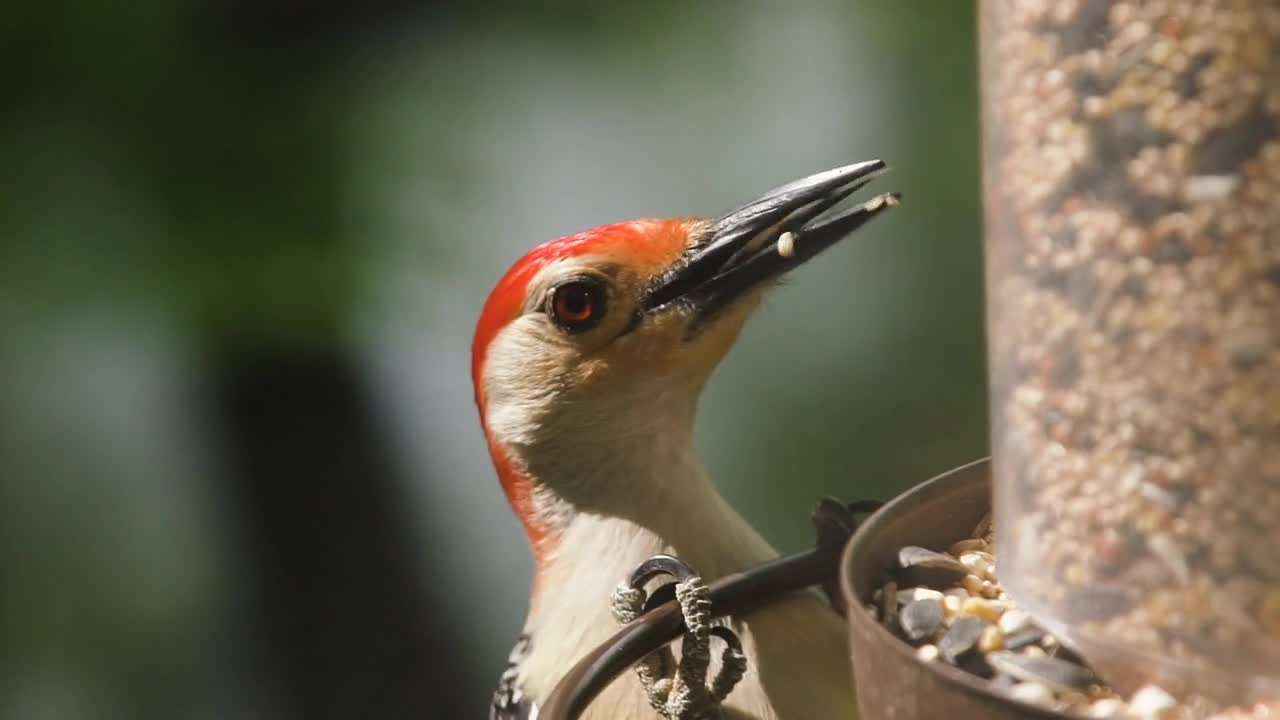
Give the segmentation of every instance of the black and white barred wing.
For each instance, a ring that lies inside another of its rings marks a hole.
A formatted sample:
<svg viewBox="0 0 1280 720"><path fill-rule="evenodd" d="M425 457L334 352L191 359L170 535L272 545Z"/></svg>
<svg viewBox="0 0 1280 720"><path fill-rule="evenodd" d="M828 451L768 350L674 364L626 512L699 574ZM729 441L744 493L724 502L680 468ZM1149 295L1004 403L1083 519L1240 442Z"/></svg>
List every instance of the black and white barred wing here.
<svg viewBox="0 0 1280 720"><path fill-rule="evenodd" d="M522 635L509 655L508 663L500 677L498 686L494 693L488 720L536 720L538 713L537 708L531 699L523 693L518 684L519 667L529 648L530 640L529 635Z"/></svg>

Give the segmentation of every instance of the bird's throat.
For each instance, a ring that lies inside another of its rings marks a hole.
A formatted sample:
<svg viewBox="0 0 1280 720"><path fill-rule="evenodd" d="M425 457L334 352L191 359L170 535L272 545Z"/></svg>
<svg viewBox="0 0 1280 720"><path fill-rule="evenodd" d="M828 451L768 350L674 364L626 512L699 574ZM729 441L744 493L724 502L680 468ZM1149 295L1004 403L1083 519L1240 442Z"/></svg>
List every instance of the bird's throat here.
<svg viewBox="0 0 1280 720"><path fill-rule="evenodd" d="M745 565L775 557L774 551L717 491L690 441L657 439L638 450L617 447L571 467L542 467L542 479L533 482L532 503L539 522L553 536L537 554L537 595L554 591L555 579L573 574L576 587L582 588L580 573L594 573L605 577L609 590L637 565L654 554L664 552L678 555L709 580L740 569Z"/></svg>

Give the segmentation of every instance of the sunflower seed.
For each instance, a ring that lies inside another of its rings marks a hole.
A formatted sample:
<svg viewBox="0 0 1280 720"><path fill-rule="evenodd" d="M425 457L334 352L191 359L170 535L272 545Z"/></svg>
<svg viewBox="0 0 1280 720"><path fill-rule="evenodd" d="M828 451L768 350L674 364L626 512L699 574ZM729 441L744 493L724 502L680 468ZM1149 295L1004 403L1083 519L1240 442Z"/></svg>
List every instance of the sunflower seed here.
<svg viewBox="0 0 1280 720"><path fill-rule="evenodd" d="M1004 644L1006 649L1011 650L1016 650L1028 646L1036 645L1044 636L1044 632L1033 624L1014 633L1007 633Z"/></svg>
<svg viewBox="0 0 1280 720"><path fill-rule="evenodd" d="M917 546L906 546L899 551L898 558L900 568L897 573L900 580L907 584L934 587L945 587L964 577L970 571L953 557Z"/></svg>
<svg viewBox="0 0 1280 720"><path fill-rule="evenodd" d="M1007 673L1024 682L1037 682L1062 691L1067 691L1084 689L1097 680L1087 668L1057 658L1029 656L1005 651L1000 651L987 656L988 660L997 671Z"/></svg>
<svg viewBox="0 0 1280 720"><path fill-rule="evenodd" d="M903 607L899 616L899 621L904 632L910 640L917 642L924 640L934 635L943 622L944 617L942 606L937 600L929 599L920 599L912 602Z"/></svg>
<svg viewBox="0 0 1280 720"><path fill-rule="evenodd" d="M984 630L988 626L987 622L979 618L971 616L959 616L954 622L938 644L941 655L949 663L956 664L959 658L975 648Z"/></svg>

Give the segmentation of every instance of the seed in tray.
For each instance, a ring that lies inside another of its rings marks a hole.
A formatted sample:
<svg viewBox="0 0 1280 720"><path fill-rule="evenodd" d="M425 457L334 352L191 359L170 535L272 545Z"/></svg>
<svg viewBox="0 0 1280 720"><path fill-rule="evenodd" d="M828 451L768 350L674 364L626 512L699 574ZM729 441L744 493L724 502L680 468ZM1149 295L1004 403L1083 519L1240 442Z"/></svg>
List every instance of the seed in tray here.
<svg viewBox="0 0 1280 720"><path fill-rule="evenodd" d="M967 568L970 573L981 578L985 577L988 568L990 564L988 560L980 555L976 552L971 552L960 555L959 562Z"/></svg>
<svg viewBox="0 0 1280 720"><path fill-rule="evenodd" d="M1053 691L1045 685L1035 682L1022 682L1013 686L1009 691L1010 695L1017 700L1041 707L1051 707L1054 703Z"/></svg>
<svg viewBox="0 0 1280 720"><path fill-rule="evenodd" d="M1012 635L1017 633L1028 627L1032 624L1032 620L1029 614L1022 610L1015 608L1005 611L1000 617L998 624L1001 630L1007 635Z"/></svg>
<svg viewBox="0 0 1280 720"><path fill-rule="evenodd" d="M963 605L963 601L959 597L951 595L945 595L943 599L944 616L948 618L952 618L960 614Z"/></svg>
<svg viewBox="0 0 1280 720"><path fill-rule="evenodd" d="M971 597L963 601L961 608L961 613L994 623L998 621L1009 605L1007 602Z"/></svg>
<svg viewBox="0 0 1280 720"><path fill-rule="evenodd" d="M941 601L943 597L943 593L941 591L929 588L917 587L898 591L898 599L899 603L904 604L921 599L931 599Z"/></svg>
<svg viewBox="0 0 1280 720"><path fill-rule="evenodd" d="M983 629L983 632L978 642L978 651L984 654L988 654L1003 649L1004 645L1005 636L998 626L993 625L989 625Z"/></svg>
<svg viewBox="0 0 1280 720"><path fill-rule="evenodd" d="M902 608L899 618L900 624L908 639L917 642L932 637L943 623L944 617L942 606L937 600L929 599L922 599L911 602Z"/></svg>
<svg viewBox="0 0 1280 720"><path fill-rule="evenodd" d="M961 580L963 588L972 596L981 596L983 593L983 580L974 575L966 574Z"/></svg>
<svg viewBox="0 0 1280 720"><path fill-rule="evenodd" d="M1007 634L1004 641L1005 648L1009 650L1016 650L1025 647L1038 645L1044 636L1044 632L1038 627L1032 625L1017 632Z"/></svg>
<svg viewBox="0 0 1280 720"><path fill-rule="evenodd" d="M1006 673L1024 682L1039 682L1061 691L1081 690L1087 688L1097 681L1092 672L1077 664L1051 657L1026 655L1005 651L998 651L987 656L988 661L997 671Z"/></svg>
<svg viewBox="0 0 1280 720"><path fill-rule="evenodd" d="M960 657L974 649L988 623L980 618L969 616L961 616L956 618L938 644L939 650L944 660L955 665Z"/></svg>
<svg viewBox="0 0 1280 720"><path fill-rule="evenodd" d="M899 552L898 559L900 567L896 574L900 580L908 584L937 587L946 587L968 574L968 569L953 557L917 546L905 546Z"/></svg>
<svg viewBox="0 0 1280 720"><path fill-rule="evenodd" d="M939 656L939 651L937 646L933 644L926 644L917 648L916 654L917 658L923 662L931 662L937 660Z"/></svg>

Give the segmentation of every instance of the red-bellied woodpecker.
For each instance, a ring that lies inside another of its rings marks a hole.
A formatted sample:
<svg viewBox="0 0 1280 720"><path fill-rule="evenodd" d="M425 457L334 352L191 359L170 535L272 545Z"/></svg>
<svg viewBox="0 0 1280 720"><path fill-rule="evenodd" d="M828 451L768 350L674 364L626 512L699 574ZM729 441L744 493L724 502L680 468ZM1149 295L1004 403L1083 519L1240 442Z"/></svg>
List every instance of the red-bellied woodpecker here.
<svg viewBox="0 0 1280 720"><path fill-rule="evenodd" d="M702 388L767 290L778 277L824 250L897 201L887 194L841 212L834 207L885 168L878 160L826 171L783 186L716 219L641 220L604 226L544 244L524 256L502 277L483 309L472 347L475 394L491 455L507 497L527 531L536 561L532 595L524 631L495 697L492 718L530 718L571 665L618 630L608 600L620 581L645 560L662 552L677 556L709 581L777 557L770 545L717 493L694 448L694 416ZM794 720L856 717L843 621L817 593L799 593L733 620L748 659L747 673L722 704L726 717ZM588 709L585 718L632 720L657 717L634 676L615 681Z"/></svg>

